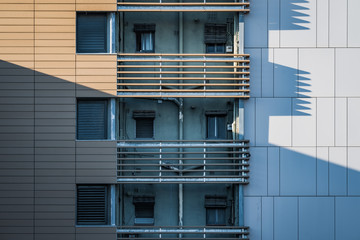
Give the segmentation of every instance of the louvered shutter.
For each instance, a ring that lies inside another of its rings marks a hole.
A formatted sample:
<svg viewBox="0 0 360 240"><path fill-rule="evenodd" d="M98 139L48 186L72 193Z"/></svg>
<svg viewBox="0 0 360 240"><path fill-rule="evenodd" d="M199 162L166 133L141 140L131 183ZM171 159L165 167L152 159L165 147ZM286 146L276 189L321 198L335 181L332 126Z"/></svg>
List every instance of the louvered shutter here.
<svg viewBox="0 0 360 240"><path fill-rule="evenodd" d="M77 53L107 53L107 18L106 13L77 13Z"/></svg>
<svg viewBox="0 0 360 240"><path fill-rule="evenodd" d="M82 140L90 140L107 139L107 100L95 100L91 101L85 100L79 100L77 107L77 139Z"/></svg>
<svg viewBox="0 0 360 240"><path fill-rule="evenodd" d="M77 224L82 225L104 225L108 224L109 214L108 207L108 190L107 186L77 186Z"/></svg>
<svg viewBox="0 0 360 240"><path fill-rule="evenodd" d="M205 24L204 39L205 43L214 44L225 44L227 39L227 35L226 37L227 32L227 28L226 24Z"/></svg>

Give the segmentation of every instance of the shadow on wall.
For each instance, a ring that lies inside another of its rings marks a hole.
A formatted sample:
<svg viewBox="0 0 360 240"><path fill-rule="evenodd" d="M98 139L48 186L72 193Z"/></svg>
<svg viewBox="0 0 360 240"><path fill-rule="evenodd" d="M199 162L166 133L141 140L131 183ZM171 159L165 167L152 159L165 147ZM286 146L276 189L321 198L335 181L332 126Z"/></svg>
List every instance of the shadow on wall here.
<svg viewBox="0 0 360 240"><path fill-rule="evenodd" d="M32 234L43 237L45 233L60 234L67 238L74 232L74 225L75 183L82 173L75 174L75 164L78 170L84 167L87 159L93 157L89 148L84 150L75 142L76 108L76 90L96 92L96 90L80 86L69 80L75 80L70 76L64 76L65 79L52 76L21 66L0 60L0 162L1 166L0 179L0 214L2 218L0 239L16 239L31 238ZM102 159L101 173L109 173L110 167L116 165L110 160ZM75 143L78 148L77 156L85 160L76 164L75 153ZM86 167L92 175L90 168L99 169L99 165L94 167L90 165ZM34 62L21 62L22 65L31 66ZM116 177L116 167L112 167L113 176ZM112 97L104 93L99 93L103 97ZM63 224L59 229L59 218ZM41 221L46 214L46 220ZM18 230L21 223L21 231ZM93 179L95 173L90 177Z"/></svg>
<svg viewBox="0 0 360 240"><path fill-rule="evenodd" d="M358 222L360 213L360 189L357 185L360 181L359 147L335 146L334 126L335 128L334 93L331 84L326 85L332 81L324 71L330 71L334 63L327 70L318 59L327 60L325 56L317 56L317 49L300 49L296 47L299 41L288 43L286 38L292 35L307 38L316 43L316 30L310 29L310 19L315 19L309 6L316 6L316 1L294 0L265 0L252 3L260 5L268 3L268 25L264 28L255 17L260 15L256 10L266 14L267 8L255 7L251 10L254 17L248 20L250 27L259 26L257 33L250 33L248 50L251 54L252 96L245 104L245 136L255 147L251 148L250 183L245 189L245 207L246 224L251 228L250 239L274 239L278 240L293 239L359 239L360 230L353 222ZM270 31L278 35L271 47L262 49L255 45L265 46L255 37L260 36L270 36ZM301 69L305 65L307 69L310 64L316 64L315 73ZM288 44L295 47L280 45L280 36ZM323 88L331 88L324 94ZM258 42L251 44L251 38ZM277 3L275 7L269 5Z"/></svg>

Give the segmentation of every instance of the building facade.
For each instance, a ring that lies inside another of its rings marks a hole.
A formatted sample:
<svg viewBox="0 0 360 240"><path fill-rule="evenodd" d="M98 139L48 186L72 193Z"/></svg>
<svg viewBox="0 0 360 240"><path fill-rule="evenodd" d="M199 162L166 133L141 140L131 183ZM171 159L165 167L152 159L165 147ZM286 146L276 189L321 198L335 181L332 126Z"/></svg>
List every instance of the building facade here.
<svg viewBox="0 0 360 240"><path fill-rule="evenodd" d="M360 216L359 175L360 130L358 126L359 86L356 72L360 45L360 35L357 30L359 4L357 0L256 0L252 1L210 0L199 1L185 0L136 1L96 0L14 0L0 2L0 240L85 239L252 239L256 240L359 239L358 221Z"/></svg>

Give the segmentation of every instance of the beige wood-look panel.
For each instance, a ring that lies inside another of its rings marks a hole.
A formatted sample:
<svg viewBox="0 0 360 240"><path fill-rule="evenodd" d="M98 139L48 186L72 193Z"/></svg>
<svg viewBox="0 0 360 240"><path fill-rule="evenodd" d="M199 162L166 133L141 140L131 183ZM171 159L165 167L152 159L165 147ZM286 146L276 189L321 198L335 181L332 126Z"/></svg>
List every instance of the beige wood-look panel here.
<svg viewBox="0 0 360 240"><path fill-rule="evenodd" d="M61 4L61 1L57 1L57 3L36 3L35 6L35 10L38 11L75 11L75 5L73 0L73 3L65 3Z"/></svg>
<svg viewBox="0 0 360 240"><path fill-rule="evenodd" d="M76 66L77 90L77 97L90 97L94 96L99 97L105 97L116 96L116 85L117 81L116 77L117 63L117 55L84 55L78 54L76 57Z"/></svg>
<svg viewBox="0 0 360 240"><path fill-rule="evenodd" d="M114 11L112 12L117 11L117 5L116 3L112 4L97 4L87 3L81 4L77 3L76 6L76 11Z"/></svg>

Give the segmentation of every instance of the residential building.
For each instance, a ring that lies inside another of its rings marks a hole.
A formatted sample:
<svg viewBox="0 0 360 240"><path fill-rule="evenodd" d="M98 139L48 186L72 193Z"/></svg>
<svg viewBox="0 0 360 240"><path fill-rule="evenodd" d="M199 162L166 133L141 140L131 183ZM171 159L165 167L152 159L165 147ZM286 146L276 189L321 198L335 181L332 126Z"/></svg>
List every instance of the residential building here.
<svg viewBox="0 0 360 240"><path fill-rule="evenodd" d="M67 239L71 240L166 239L251 239L255 240L358 239L359 233L357 223L360 215L359 176L360 129L357 125L360 119L357 109L360 105L357 76L357 59L360 55L360 35L357 30L359 4L357 0L240 0L156 0L148 1L126 0L13 0L0 3L0 240Z"/></svg>

